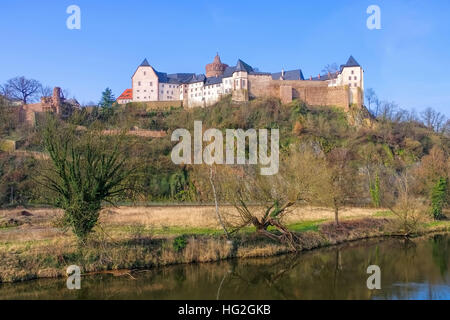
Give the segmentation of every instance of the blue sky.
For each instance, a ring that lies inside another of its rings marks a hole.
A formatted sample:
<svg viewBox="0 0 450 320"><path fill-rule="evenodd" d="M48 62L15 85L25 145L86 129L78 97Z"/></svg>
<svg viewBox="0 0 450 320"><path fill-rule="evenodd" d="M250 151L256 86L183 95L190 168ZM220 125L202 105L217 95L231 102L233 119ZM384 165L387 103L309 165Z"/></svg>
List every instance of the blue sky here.
<svg viewBox="0 0 450 320"><path fill-rule="evenodd" d="M401 107L420 111L429 105L450 116L450 19L450 1L434 0L425 1L403 0L346 0L286 1L246 0L210 1L100 0L0 0L0 36L3 40L0 52L0 84L13 76L23 75L51 86L57 85L67 89L81 102L99 101L102 90L110 86L116 96L131 85L131 76L145 57L160 72L191 72L204 73L204 67L219 51L223 62L234 65L239 58L262 71L278 72L282 69L302 68L305 77L316 76L327 63L343 64L352 54L364 68L366 88L374 88L380 98L397 102ZM382 30L370 30L366 27L367 7L373 4L380 6ZM81 30L70 30L66 28L67 7L74 4L81 8Z"/></svg>

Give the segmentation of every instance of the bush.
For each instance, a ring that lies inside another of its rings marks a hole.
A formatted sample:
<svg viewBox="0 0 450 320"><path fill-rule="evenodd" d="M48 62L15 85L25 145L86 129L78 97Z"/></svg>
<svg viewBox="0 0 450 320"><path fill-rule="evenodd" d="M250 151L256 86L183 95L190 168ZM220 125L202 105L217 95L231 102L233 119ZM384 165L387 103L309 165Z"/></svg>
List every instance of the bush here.
<svg viewBox="0 0 450 320"><path fill-rule="evenodd" d="M51 161L50 168L42 172L42 183L49 191L53 193L51 201L53 205L64 210L64 225L71 229L81 242L85 240L97 223L103 202L111 202L131 188L124 183L132 176L133 169L128 169L126 163L127 156L121 149L121 141L110 141L109 137L93 132L78 137L73 129L58 126L57 122L51 120L45 129L44 142Z"/></svg>
<svg viewBox="0 0 450 320"><path fill-rule="evenodd" d="M373 203L376 208L379 208L381 205L381 200L380 183L380 179L379 174L377 174L375 180L375 182L370 184L370 193L372 200Z"/></svg>
<svg viewBox="0 0 450 320"><path fill-rule="evenodd" d="M443 218L443 209L446 203L447 192L448 186L448 180L445 178L441 177L438 181L434 186L432 190L431 199L431 212L434 218L434 219L439 220Z"/></svg>
<svg viewBox="0 0 450 320"><path fill-rule="evenodd" d="M175 238L173 241L173 247L176 252L179 252L185 249L187 245L187 242L184 236L182 236Z"/></svg>

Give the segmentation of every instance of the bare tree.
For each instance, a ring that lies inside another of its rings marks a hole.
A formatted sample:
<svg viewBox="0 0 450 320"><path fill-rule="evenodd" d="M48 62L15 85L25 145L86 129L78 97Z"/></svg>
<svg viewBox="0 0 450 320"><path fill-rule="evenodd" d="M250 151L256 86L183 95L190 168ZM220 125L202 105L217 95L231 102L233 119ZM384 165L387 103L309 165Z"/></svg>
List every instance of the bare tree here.
<svg viewBox="0 0 450 320"><path fill-rule="evenodd" d="M70 92L67 88L63 88L62 90L62 94L63 98L68 99L69 99L70 93Z"/></svg>
<svg viewBox="0 0 450 320"><path fill-rule="evenodd" d="M343 148L335 148L327 155L328 167L322 183L321 192L317 194L317 199L319 203L333 209L335 214L335 221L336 225L339 225L339 213L342 208L350 202L361 197L360 186L358 182L358 173L357 169L353 167L351 162L354 160L354 155L349 149Z"/></svg>
<svg viewBox="0 0 450 320"><path fill-rule="evenodd" d="M337 72L338 71L338 67L336 63L331 63L333 64L327 64L322 71L324 73L329 74L333 74Z"/></svg>
<svg viewBox="0 0 450 320"><path fill-rule="evenodd" d="M372 110L372 104L373 104L378 100L377 96L375 92L372 88L368 88L365 92L366 99L368 104L368 108L371 113L375 116L377 116L377 111Z"/></svg>
<svg viewBox="0 0 450 320"><path fill-rule="evenodd" d="M333 64L327 64L322 71L322 73L324 73L328 75L329 80L331 80L333 84L334 83L334 79L337 75L336 76L338 69L339 71L338 65L335 63L331 63Z"/></svg>
<svg viewBox="0 0 450 320"><path fill-rule="evenodd" d="M230 239L230 236L228 231L225 225L221 215L220 213L219 206L218 198L215 185L214 182L214 169L211 165L210 170L210 174L209 178L211 186L213 193L215 204L216 215L218 220L228 239Z"/></svg>
<svg viewBox="0 0 450 320"><path fill-rule="evenodd" d="M42 97L47 97L52 96L53 92L52 88L49 86L41 86L41 88L39 90L39 95Z"/></svg>
<svg viewBox="0 0 450 320"><path fill-rule="evenodd" d="M228 190L227 198L233 205L238 213L238 216L234 216L228 213L226 219L232 234L250 225L255 227L257 233L270 239L292 245L295 243L295 236L283 225L282 220L284 216L290 212L290 208L294 205L298 197L295 190L288 188L287 177L280 173L274 176L262 176L252 167L231 167L229 166L220 168L220 183L222 191ZM269 227L277 228L278 234L268 231Z"/></svg>
<svg viewBox="0 0 450 320"><path fill-rule="evenodd" d="M450 119L449 119L444 126L443 130L442 130L444 135L448 137L450 137Z"/></svg>
<svg viewBox="0 0 450 320"><path fill-rule="evenodd" d="M398 120L398 114L399 108L397 104L393 102L385 101L381 101L379 107L378 118L384 122L389 121L395 122L397 117Z"/></svg>
<svg viewBox="0 0 450 320"><path fill-rule="evenodd" d="M8 98L22 101L25 105L29 102L34 101L38 96L42 86L40 82L36 80L31 79L27 79L23 77L18 77L10 79L6 83L3 87L5 94Z"/></svg>
<svg viewBox="0 0 450 320"><path fill-rule="evenodd" d="M431 108L427 108L421 113L421 117L423 122L426 127L437 132L439 132L443 129L446 119L444 115L437 111Z"/></svg>
<svg viewBox="0 0 450 320"><path fill-rule="evenodd" d="M384 183L390 184L383 196L383 206L389 208L396 217L397 226L402 236L408 236L418 231L423 223L428 219L427 215L428 209L425 204L414 192L416 182L413 176L407 172L400 174L394 174L387 176L388 180Z"/></svg>

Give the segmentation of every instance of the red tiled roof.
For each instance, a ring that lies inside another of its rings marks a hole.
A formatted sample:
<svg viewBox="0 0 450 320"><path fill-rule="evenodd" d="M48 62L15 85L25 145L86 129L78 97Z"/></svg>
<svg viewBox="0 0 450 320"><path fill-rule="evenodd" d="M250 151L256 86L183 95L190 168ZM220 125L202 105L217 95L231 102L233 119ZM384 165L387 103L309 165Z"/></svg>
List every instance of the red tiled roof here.
<svg viewBox="0 0 450 320"><path fill-rule="evenodd" d="M133 90L131 89L127 89L116 99L119 100L132 100L133 98Z"/></svg>

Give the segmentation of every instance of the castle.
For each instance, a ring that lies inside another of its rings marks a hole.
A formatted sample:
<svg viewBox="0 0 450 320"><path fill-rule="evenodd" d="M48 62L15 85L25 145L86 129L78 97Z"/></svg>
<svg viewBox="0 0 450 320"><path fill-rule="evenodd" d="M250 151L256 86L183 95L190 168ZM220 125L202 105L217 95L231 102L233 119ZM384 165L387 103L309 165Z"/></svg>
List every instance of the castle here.
<svg viewBox="0 0 450 320"><path fill-rule="evenodd" d="M145 59L132 76L132 88L127 90L116 100L121 104L132 102L181 102L183 106L188 108L209 106L219 101L223 96L231 95L234 102L246 102L250 99L262 97L279 97L283 103L288 103L295 99L301 100L312 106L336 106L348 110L351 105L362 106L364 94L364 70L351 55L346 64L342 65L338 71L305 79L301 69L286 71L275 73L261 72L241 60L231 67L223 63L217 53L213 62L206 66L206 74L184 73L169 74L158 71Z"/></svg>
<svg viewBox="0 0 450 320"><path fill-rule="evenodd" d="M80 109L80 104L74 99L65 99L61 92L61 88L55 87L53 90L53 95L49 97L42 97L40 102L33 104L21 105L19 112L21 121L24 121L32 125L36 124L35 123L36 114L50 112L62 117L65 118L69 117L75 109Z"/></svg>

